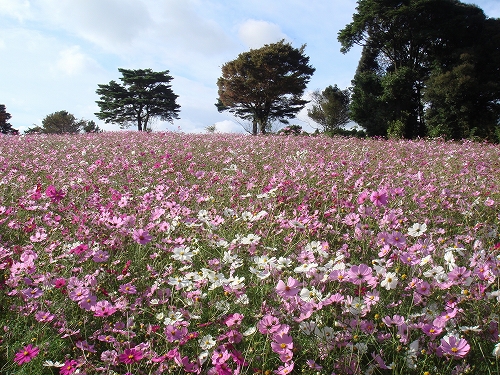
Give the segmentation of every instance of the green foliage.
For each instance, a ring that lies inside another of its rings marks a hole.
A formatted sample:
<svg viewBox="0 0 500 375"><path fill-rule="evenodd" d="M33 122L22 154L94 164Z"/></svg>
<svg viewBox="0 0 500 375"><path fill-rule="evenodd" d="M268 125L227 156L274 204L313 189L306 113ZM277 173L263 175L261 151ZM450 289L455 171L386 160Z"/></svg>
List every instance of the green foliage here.
<svg viewBox="0 0 500 375"><path fill-rule="evenodd" d="M106 122L119 124L121 128L126 128L136 123L138 131L149 130L151 121L157 118L163 121L171 122L179 117L180 105L176 104L177 95L173 93L170 83L172 79L168 71L155 72L150 69L131 70L119 68L119 72L124 76L120 78L123 84L112 81L108 84L100 84L96 92L101 97L97 103L101 111L94 114L100 119Z"/></svg>
<svg viewBox="0 0 500 375"><path fill-rule="evenodd" d="M213 125L209 125L205 127L205 129L208 133L212 133L211 134L216 132L217 128L215 124L211 124Z"/></svg>
<svg viewBox="0 0 500 375"><path fill-rule="evenodd" d="M99 127L93 120L89 121L83 126L83 131L86 133L101 133L102 131Z"/></svg>
<svg viewBox="0 0 500 375"><path fill-rule="evenodd" d="M280 129L277 133L279 135L308 135L308 133L304 131L300 125L289 125L284 128Z"/></svg>
<svg viewBox="0 0 500 375"><path fill-rule="evenodd" d="M18 132L16 129L12 128L12 125L7 121L12 117L10 113L6 112L6 106L2 104L0 104L0 133L5 134L18 134Z"/></svg>
<svg viewBox="0 0 500 375"><path fill-rule="evenodd" d="M487 19L482 10L474 5L463 4L455 0L411 0L407 1L383 0L359 0L352 22L339 32L338 38L342 45L341 51L345 53L356 44L363 46L363 51L353 83L353 92L351 106L351 118L366 129L368 136L392 136L412 138L428 135L444 135L449 138L470 137L472 133L481 138L493 139L500 116L498 105L500 97L500 73L497 68L500 64L500 54L497 47L500 42L500 19ZM460 93L466 87L473 89L462 97ZM469 56L465 62L462 56Z"/></svg>
<svg viewBox="0 0 500 375"><path fill-rule="evenodd" d="M244 120L252 121L252 134L256 135L260 131L263 135L268 131L273 121L277 120L285 123L304 107L307 102L301 98L311 75L316 71L309 63L309 57L304 55L305 44L299 48L294 48L283 40L282 41L240 54L236 59L226 63L222 67L222 75L217 82L219 96L216 105L219 111L227 111Z"/></svg>
<svg viewBox="0 0 500 375"><path fill-rule="evenodd" d="M42 121L42 126L35 126L25 131L25 134L34 134L38 133L51 134L78 133L83 130L88 123L85 119L77 120L75 116L71 114L64 110L47 115Z"/></svg>
<svg viewBox="0 0 500 375"><path fill-rule="evenodd" d="M322 127L324 131L332 131L341 127L349 122L349 113L350 93L348 89L342 90L335 85L334 87L329 86L321 92L317 89L312 95L312 108L307 111L308 116Z"/></svg>
<svg viewBox="0 0 500 375"><path fill-rule="evenodd" d="M367 135L365 131L360 129L354 129L356 128L350 129L339 128L337 129L332 130L334 131L322 133L331 137L338 136L346 137L365 138Z"/></svg>

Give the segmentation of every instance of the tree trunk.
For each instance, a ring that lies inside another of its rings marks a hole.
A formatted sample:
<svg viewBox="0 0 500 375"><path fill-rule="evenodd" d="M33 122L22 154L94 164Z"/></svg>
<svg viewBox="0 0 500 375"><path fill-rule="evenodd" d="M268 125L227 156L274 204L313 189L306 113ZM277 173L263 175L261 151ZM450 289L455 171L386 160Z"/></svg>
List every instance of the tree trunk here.
<svg viewBox="0 0 500 375"><path fill-rule="evenodd" d="M256 119L253 119L253 121L252 125L253 125L252 131L252 135L257 135L258 131L258 124Z"/></svg>
<svg viewBox="0 0 500 375"><path fill-rule="evenodd" d="M141 117L138 117L137 119L138 131L143 131L142 122L142 121Z"/></svg>
<svg viewBox="0 0 500 375"><path fill-rule="evenodd" d="M261 134L265 135L266 133L266 122L262 120L258 122L260 123L260 128Z"/></svg>

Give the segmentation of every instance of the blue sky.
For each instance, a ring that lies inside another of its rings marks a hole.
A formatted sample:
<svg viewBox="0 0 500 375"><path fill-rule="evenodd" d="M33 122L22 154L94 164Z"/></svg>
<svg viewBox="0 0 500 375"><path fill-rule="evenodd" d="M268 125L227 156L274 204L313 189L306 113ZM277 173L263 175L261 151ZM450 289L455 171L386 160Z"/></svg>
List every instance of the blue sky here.
<svg viewBox="0 0 500 375"><path fill-rule="evenodd" d="M118 126L101 122L93 115L100 110L94 101L99 99L95 91L98 86L120 78L118 68L137 69L150 68L156 71L169 70L173 77L172 86L181 106L180 119L171 124L158 122L152 128L156 130L180 130L184 132L203 132L206 126L216 124L218 130L225 132L242 132L242 128L229 113L218 113L214 105L217 97L216 82L221 73L220 67L242 52L284 39L296 47L307 44L305 51L316 70L305 93L336 84L342 89L350 86L360 55L360 48L355 48L345 55L341 54L337 36L338 31L351 21L357 2L353 0L73 0L0 0L0 101L12 116L11 124L22 131L35 124L40 125L43 118L53 112L65 110L84 120L95 120L104 130L119 130ZM500 0L476 0L462 2L478 4L488 17L500 17ZM292 123L313 129L304 109Z"/></svg>

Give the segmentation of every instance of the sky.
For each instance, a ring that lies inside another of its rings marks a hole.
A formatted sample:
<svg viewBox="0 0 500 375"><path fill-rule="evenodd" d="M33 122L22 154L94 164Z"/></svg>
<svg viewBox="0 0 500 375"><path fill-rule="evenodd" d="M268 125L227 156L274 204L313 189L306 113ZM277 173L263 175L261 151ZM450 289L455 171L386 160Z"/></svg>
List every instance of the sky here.
<svg viewBox="0 0 500 375"><path fill-rule="evenodd" d="M351 21L357 4L356 0L67 0L0 0L0 102L12 116L10 123L21 132L35 125L40 125L46 116L57 111L66 110L78 119L93 120L105 131L116 131L120 129L117 124L106 124L94 115L100 110L96 103L99 97L95 92L99 84L106 84L113 80L121 83L118 68L163 71L168 70L173 79L171 85L181 109L178 120L174 120L173 124L158 121L153 124L154 131L206 132L206 126L215 125L218 132L244 132L243 123L227 112L219 113L214 105L217 99L217 80L221 75L221 65L237 58L239 54L284 39L297 49L306 43L305 54L310 58L309 62L316 70L309 83L305 93L306 99L312 91L336 84L341 89L349 87L361 54L361 47L355 47L346 54L341 54L337 33ZM500 18L500 0L475 0L462 2L479 5L488 17ZM315 125L308 117L306 108L290 123L302 126L306 130L313 130Z"/></svg>

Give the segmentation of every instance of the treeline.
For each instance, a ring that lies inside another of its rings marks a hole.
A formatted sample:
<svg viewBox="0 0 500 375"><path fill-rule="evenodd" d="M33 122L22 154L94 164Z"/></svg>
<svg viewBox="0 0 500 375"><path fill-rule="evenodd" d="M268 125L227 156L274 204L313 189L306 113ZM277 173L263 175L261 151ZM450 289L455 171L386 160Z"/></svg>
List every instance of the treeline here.
<svg viewBox="0 0 500 375"><path fill-rule="evenodd" d="M352 85L352 95L350 107L350 118L364 128L369 136L388 136L410 138L429 136L455 139L480 138L500 142L500 19L489 19L479 7L454 0L360 0L352 22L339 32L338 39L342 45L342 52L347 52L355 43L364 47Z"/></svg>
<svg viewBox="0 0 500 375"><path fill-rule="evenodd" d="M310 103L307 113L320 131L329 134L362 134L356 131L346 131L342 128L351 121L363 128L367 136L404 138L439 137L450 139L482 139L500 143L500 19L487 17L479 7L454 0L359 0L352 21L338 33L342 53L346 53L355 45L362 45L362 53L351 87L341 90L336 84L313 92L310 101L304 100L304 91L315 69L309 63L309 57L305 55L305 44L296 49L284 40L242 53L222 66L222 76L217 80L218 96L215 104L219 112L227 111L244 121L248 132L255 135L270 133L276 123L287 124L306 104ZM119 69L121 84L114 81L97 87L99 112L94 114L106 123L118 124L122 128L136 126L138 131L151 130L151 122L155 119L171 122L178 117L180 107L171 88L169 71L155 72L150 69ZM76 119L64 110L47 116L40 127L29 128L28 132L62 132L101 131L94 122ZM0 116L0 130L5 134L13 131L3 106L4 115ZM208 126L206 131L216 131L216 126Z"/></svg>

